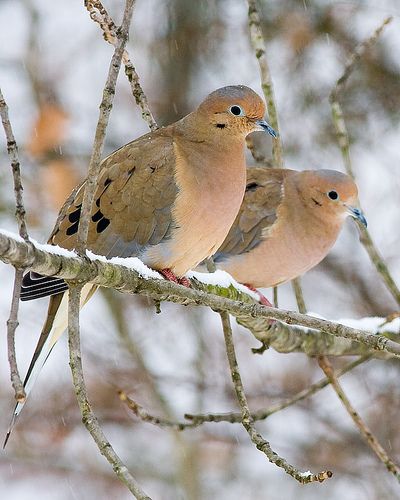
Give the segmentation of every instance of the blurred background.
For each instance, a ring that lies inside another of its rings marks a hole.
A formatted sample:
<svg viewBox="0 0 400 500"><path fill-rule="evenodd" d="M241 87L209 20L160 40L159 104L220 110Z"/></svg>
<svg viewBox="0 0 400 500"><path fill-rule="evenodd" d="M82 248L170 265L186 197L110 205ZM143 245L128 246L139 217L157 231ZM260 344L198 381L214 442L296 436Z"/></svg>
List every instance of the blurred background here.
<svg viewBox="0 0 400 500"><path fill-rule="evenodd" d="M123 389L154 415L182 419L184 413L233 411L237 407L230 380L219 317L212 311L161 304L161 315L147 299L107 291L97 294L82 313L83 361L90 397L108 438L148 494L155 499L222 500L295 499L398 499L398 484L367 447L330 387L297 405L272 416L257 426L280 454L303 470L333 470L334 478L321 485L301 486L257 452L240 424L211 423L182 433L158 428L139 421L120 403L116 390ZM364 55L351 76L342 101L351 140L351 155L369 228L394 277L400 284L400 173L399 160L400 76L400 6L397 0L332 1L322 0L276 0L259 2L270 67L275 88L286 166L296 169L344 168L334 134L328 96L350 53L389 15L395 16L377 44ZM61 205L73 187L85 174L95 131L101 95L113 49L102 38L100 28L91 21L82 1L0 0L0 84L7 102L22 161L25 200L31 237L45 242ZM246 84L261 93L258 65L250 46L245 0L137 0L128 48L159 125L175 121L193 109L207 93L225 84ZM82 425L69 374L66 338L59 341L43 371L5 451L0 452L0 497L6 499L128 499L131 495L113 474ZM349 220L339 240L326 260L302 279L307 309L331 319L385 316L398 309L360 245L357 227ZM236 327L235 336L240 366L251 409L263 408L291 396L323 376L315 360L300 354L282 355L271 350L258 357L250 351L259 344L245 329ZM400 401L399 362L372 360L342 378L351 400L392 457L400 462L398 415ZM121 71L106 141L105 155L148 130L133 101L127 80ZM0 264L0 319L2 326L0 376L0 435L5 434L14 405L6 355L6 330L13 280L13 268ZM22 304L17 340L20 371L25 373L46 313L47 299ZM0 138L0 227L16 232L10 168L4 138ZM279 288L279 305L284 308L297 309L290 284ZM104 4L116 21L121 21L123 1L109 0ZM261 148L270 155L271 141L265 137ZM334 360L337 368L349 360Z"/></svg>

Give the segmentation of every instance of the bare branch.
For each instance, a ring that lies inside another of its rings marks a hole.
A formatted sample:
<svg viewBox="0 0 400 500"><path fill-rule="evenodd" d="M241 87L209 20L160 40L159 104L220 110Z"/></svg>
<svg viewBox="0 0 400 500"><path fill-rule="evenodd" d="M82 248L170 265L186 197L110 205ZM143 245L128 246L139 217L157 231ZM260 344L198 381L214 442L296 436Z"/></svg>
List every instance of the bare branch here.
<svg viewBox="0 0 400 500"><path fill-rule="evenodd" d="M284 471L302 484L314 482L321 482L333 476L331 471L323 471L317 474L313 474L310 472L303 473L290 464L283 458L273 451L270 445L255 428L253 419L250 412L243 386L236 357L229 317L228 313L222 311L221 316L228 360L230 368L232 381L233 382L237 398L241 411L241 422L246 431L258 450L265 454L270 462L286 470Z"/></svg>
<svg viewBox="0 0 400 500"><path fill-rule="evenodd" d="M8 107L4 99L1 89L0 90L0 113L7 141L7 151L11 162L11 166L13 174L15 199L16 201L16 210L15 214L19 229L19 234L27 243L29 240L25 219L25 210L23 202L23 189L20 170L20 164L17 145L9 118Z"/></svg>
<svg viewBox="0 0 400 500"><path fill-rule="evenodd" d="M339 99L344 90L345 85L353 70L356 64L367 49L369 49L377 40L386 26L392 21L393 17L388 17L374 32L369 38L358 45L346 64L343 75L338 79L330 94L329 100L331 104L332 116L338 142L341 151L346 171L354 180L354 174L351 161L350 152L350 141L344 118L343 111ZM386 264L381 256L372 239L369 232L363 225L359 224L361 235L360 239L370 258L382 280L399 306L400 304L400 291L393 278Z"/></svg>
<svg viewBox="0 0 400 500"><path fill-rule="evenodd" d="M20 236L28 243L29 239L25 219L25 210L23 202L23 192L17 143L14 136L8 112L8 108L0 88L0 113L7 143L7 151L10 159L13 176L16 208L15 215L17 222ZM19 374L16 357L15 344L15 333L18 326L18 316L19 302L23 273L23 269L16 269L13 294L9 318L7 322L7 340L8 358L10 369L10 376L14 392L15 399L19 402L23 402L26 397L22 381Z"/></svg>
<svg viewBox="0 0 400 500"><path fill-rule="evenodd" d="M10 369L10 376L16 401L21 403L25 401L26 396L23 384L19 374L16 357L15 344L15 333L19 324L18 319L18 315L20 294L23 275L23 269L19 269L15 268L15 273L14 286L9 319L7 321L7 336L8 358Z"/></svg>
<svg viewBox="0 0 400 500"><path fill-rule="evenodd" d="M85 188L82 205L77 240L77 250L82 256L86 248L86 244L88 233L90 216L101 160L104 145L105 135L115 93L115 87L125 46L127 42L133 10L134 0L126 0L125 9L122 24L118 34L118 41L110 63L108 74L103 94L93 147L88 169L88 176L85 184Z"/></svg>
<svg viewBox="0 0 400 500"><path fill-rule="evenodd" d="M324 372L338 397L355 424L358 428L370 447L387 468L397 479L400 483L400 469L398 465L393 462L372 432L368 427L354 408L339 383L329 360L326 356L319 356L318 359L319 365Z"/></svg>
<svg viewBox="0 0 400 500"><path fill-rule="evenodd" d="M148 500L151 498L143 492L140 486L129 472L126 466L115 452L113 448L104 434L96 417L92 410L88 399L86 385L84 380L81 356L80 341L79 318L81 285L74 285L70 284L68 312L68 325L70 364L74 386L79 406L82 416L82 421L97 445L101 454L106 458L119 478L129 489L137 499L144 500Z"/></svg>
<svg viewBox="0 0 400 500"><path fill-rule="evenodd" d="M286 399L279 403L271 406L265 409L261 409L251 413L251 417L256 421L263 420L274 414L295 404L313 395L330 384L330 380L327 377L313 384L308 388L301 391L291 398ZM218 414L214 413L206 414L185 414L184 417L189 420L190 420L192 425L189 424L188 427L198 426L206 422L216 422L241 423L242 414L235 412L237 413L226 413ZM337 372L336 376L339 377L352 370L361 364L372 358L368 354L367 356L363 356L345 366Z"/></svg>
<svg viewBox="0 0 400 500"><path fill-rule="evenodd" d="M158 126L148 104L147 98L141 86L137 72L130 59L129 52L125 49L122 56L122 61L125 66L125 73L130 83L132 94L137 104L141 110L142 118L146 121L151 131L157 130ZM104 39L115 47L118 39L117 32L117 27L100 0L85 0L85 5L90 14L91 19L98 23L104 32Z"/></svg>
<svg viewBox="0 0 400 500"><path fill-rule="evenodd" d="M260 67L261 85L266 101L270 124L278 134L277 138L273 139L273 151L274 167L279 168L283 168L283 153L281 140L279 134L279 128L278 117L274 94L273 86L266 55L265 42L261 29L259 12L257 7L256 0L247 0L248 6L248 18L251 43Z"/></svg>
<svg viewBox="0 0 400 500"><path fill-rule="evenodd" d="M260 321L265 323L265 319L275 319L290 325L298 325L328 333L334 336L345 338L365 344L372 350L400 355L400 344L378 334L376 335L336 323L294 312L264 306L254 302L250 296L238 290L232 285L228 288L215 285L207 285L193 279L190 289L162 279L145 279L132 268L97 259L93 260L81 258L72 252L67 257L64 249L61 255L57 255L55 249L51 248L52 252L44 251L0 231L0 260L14 265L27 267L41 274L55 276L84 283L88 282L129 293L135 293L148 296L159 301L168 301L185 305L207 306L218 312L227 311L241 322L252 319L256 322ZM128 266L131 259L127 259Z"/></svg>
<svg viewBox="0 0 400 500"><path fill-rule="evenodd" d="M293 279L291 282L293 291L294 291L295 296L298 308L298 311L303 314L306 314L307 310L305 302L304 296L301 285L301 278L300 277Z"/></svg>

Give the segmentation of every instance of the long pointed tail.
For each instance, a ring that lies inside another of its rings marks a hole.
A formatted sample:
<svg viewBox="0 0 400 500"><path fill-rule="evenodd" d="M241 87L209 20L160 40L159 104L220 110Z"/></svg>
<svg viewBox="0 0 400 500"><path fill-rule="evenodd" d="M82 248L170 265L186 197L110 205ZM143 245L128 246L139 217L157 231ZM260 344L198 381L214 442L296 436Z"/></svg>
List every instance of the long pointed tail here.
<svg viewBox="0 0 400 500"><path fill-rule="evenodd" d="M16 404L10 424L4 441L3 448L6 446L17 419L21 412L41 370L56 343L68 326L68 291L57 294L50 297L48 312L46 320L38 341L24 381L24 386L26 397L24 402ZM81 295L81 309L97 289L94 285L88 284L83 287Z"/></svg>

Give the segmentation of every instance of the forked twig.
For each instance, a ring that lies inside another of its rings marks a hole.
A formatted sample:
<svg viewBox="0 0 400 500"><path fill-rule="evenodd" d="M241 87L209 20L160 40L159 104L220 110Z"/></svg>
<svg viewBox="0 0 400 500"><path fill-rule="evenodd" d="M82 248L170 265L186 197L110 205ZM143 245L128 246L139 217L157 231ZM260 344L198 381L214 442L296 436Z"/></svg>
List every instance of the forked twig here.
<svg viewBox="0 0 400 500"><path fill-rule="evenodd" d="M241 411L241 422L246 431L258 450L265 454L269 461L279 467L283 468L285 472L302 484L306 484L314 482L321 482L333 476L331 471L323 471L316 474L309 472L301 472L272 450L270 445L255 428L253 419L249 409L237 362L229 316L227 312L220 313L223 328L227 354L231 375L237 398Z"/></svg>
<svg viewBox="0 0 400 500"><path fill-rule="evenodd" d="M30 243L25 220L25 210L23 202L23 192L17 143L16 142L9 117L8 108L0 88L0 113L7 143L7 151L10 159L13 176L15 198L16 208L15 215L18 225L20 236L28 243ZM23 275L23 270L16 267L13 292L9 318L7 321L7 340L8 360L10 368L10 376L16 401L21 402L25 401L26 396L22 381L19 374L16 357L15 344L15 333L18 326L18 319L19 301Z"/></svg>
<svg viewBox="0 0 400 500"><path fill-rule="evenodd" d="M132 93L137 105L138 105L141 110L142 117L148 125L151 131L157 130L158 126L150 109L147 98L141 86L137 72L130 59L128 51L125 49L122 56L122 61L125 67L125 73L130 83ZM118 29L113 20L104 7L100 0L85 0L85 5L90 14L91 19L98 23L104 32L104 39L115 47L118 39L117 33Z"/></svg>
<svg viewBox="0 0 400 500"><path fill-rule="evenodd" d="M329 99L331 106L333 121L339 146L341 151L346 171L354 180L354 174L351 161L350 152L350 142L342 108L339 102L340 95L344 92L345 85L353 70L356 64L364 53L370 47L376 42L386 26L392 21L393 17L388 17L383 22L374 32L370 37L358 45L346 63L344 73L337 81L330 94ZM359 224L361 235L360 239L379 275L396 302L400 307L400 291L393 278L386 264L373 241L368 230L363 225Z"/></svg>
<svg viewBox="0 0 400 500"><path fill-rule="evenodd" d="M357 427L366 440L370 447L387 468L396 478L400 483L400 469L398 465L393 462L372 432L351 404L343 389L338 381L333 369L332 365L326 356L319 356L318 361L319 365L325 374L341 402Z"/></svg>

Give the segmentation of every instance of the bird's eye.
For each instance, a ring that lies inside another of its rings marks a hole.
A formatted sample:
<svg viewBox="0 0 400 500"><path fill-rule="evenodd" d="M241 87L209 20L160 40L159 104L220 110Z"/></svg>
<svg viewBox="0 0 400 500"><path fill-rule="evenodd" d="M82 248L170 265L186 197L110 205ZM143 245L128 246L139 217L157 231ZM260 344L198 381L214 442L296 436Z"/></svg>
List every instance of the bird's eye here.
<svg viewBox="0 0 400 500"><path fill-rule="evenodd" d="M242 108L238 105L232 105L229 109L230 113L234 115L235 116L244 116L245 114Z"/></svg>
<svg viewBox="0 0 400 500"><path fill-rule="evenodd" d="M332 190L328 192L327 195L330 199L335 201L339 199L339 194L334 190Z"/></svg>

